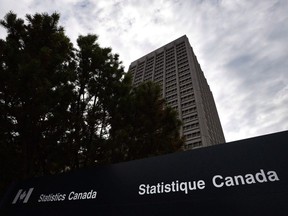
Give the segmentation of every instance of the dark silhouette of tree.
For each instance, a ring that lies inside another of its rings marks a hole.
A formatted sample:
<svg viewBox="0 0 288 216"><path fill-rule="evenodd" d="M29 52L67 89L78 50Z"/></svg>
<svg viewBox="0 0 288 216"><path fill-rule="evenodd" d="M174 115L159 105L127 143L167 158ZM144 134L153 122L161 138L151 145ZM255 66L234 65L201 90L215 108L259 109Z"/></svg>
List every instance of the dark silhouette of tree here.
<svg viewBox="0 0 288 216"><path fill-rule="evenodd" d="M124 75L124 71L119 60L119 55L111 53L111 48L101 48L96 42L98 36L92 35L85 36L80 36L77 41L79 49L76 53L77 59L75 90L75 99L71 106L71 111L73 118L72 128L68 130L72 132L68 137L72 152L72 158L69 160L74 163L69 166L72 168L78 168L81 166L94 165L96 162L101 163L107 162L106 148L105 144L109 138L109 120L110 116L109 111L109 106L120 97L118 89L121 87L121 83Z"/></svg>
<svg viewBox="0 0 288 216"><path fill-rule="evenodd" d="M170 107L165 106L165 100L161 98L160 86L152 82L145 82L138 87L132 89L126 97L121 97L122 101L112 117L112 121L113 121L110 133L111 137L111 142L113 146L111 149L112 153L111 157L113 162L124 161L142 158L174 152L179 150L183 143L183 139L180 138L179 131L181 124L180 120L177 117L177 112Z"/></svg>
<svg viewBox="0 0 288 216"><path fill-rule="evenodd" d="M0 23L7 31L7 37L0 40L0 187L0 193L13 179L17 180L30 177L58 173L83 167L114 162L124 161L168 153L178 150L183 142L179 135L180 123L174 110L165 106L165 102L160 96L160 89L156 84L149 82L133 89L130 74L125 74L118 54L113 54L111 48L103 48L98 44L96 35L78 36L76 49L65 34L63 27L59 26L60 15L56 13L49 15L45 14L26 15L26 22L16 16L13 12L9 12Z"/></svg>
<svg viewBox="0 0 288 216"><path fill-rule="evenodd" d="M72 45L69 40L64 34L63 28L58 27L59 15L55 13L50 16L47 14L35 14L34 16L26 15L28 23L25 25L23 20L16 17L15 13L9 12L1 22L8 32L7 41L1 40L0 96L1 116L1 128L3 128L5 138L0 141L9 146L15 157L21 159L17 165L24 177L32 176L39 173L43 174L48 173L53 170L53 166L51 150L47 146L60 145L57 142L66 129L67 123L67 108L71 102L73 85L71 85L74 70L70 63L71 56L73 55Z"/></svg>

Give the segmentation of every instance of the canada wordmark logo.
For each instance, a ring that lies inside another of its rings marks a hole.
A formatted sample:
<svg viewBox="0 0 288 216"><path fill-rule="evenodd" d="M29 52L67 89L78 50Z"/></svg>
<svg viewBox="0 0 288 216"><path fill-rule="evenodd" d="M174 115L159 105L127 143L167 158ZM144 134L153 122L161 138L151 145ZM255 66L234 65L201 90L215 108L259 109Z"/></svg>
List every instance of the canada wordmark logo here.
<svg viewBox="0 0 288 216"><path fill-rule="evenodd" d="M12 203L13 204L17 203L18 201L23 203L27 203L34 189L35 188L29 188L29 190L28 191L21 189L18 191Z"/></svg>

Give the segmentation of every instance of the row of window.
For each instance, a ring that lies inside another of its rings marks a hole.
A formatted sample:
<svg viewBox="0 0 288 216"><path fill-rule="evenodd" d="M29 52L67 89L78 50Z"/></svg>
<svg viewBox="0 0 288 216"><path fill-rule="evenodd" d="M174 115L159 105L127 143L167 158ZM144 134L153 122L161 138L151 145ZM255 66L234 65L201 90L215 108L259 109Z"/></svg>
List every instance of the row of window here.
<svg viewBox="0 0 288 216"><path fill-rule="evenodd" d="M168 66L166 69L166 75L169 75L176 74L175 65L169 65ZM183 75L179 77L181 78L183 77L187 77L191 74L188 73L184 74L185 72L189 71L189 68L187 66L183 71L183 66L180 70L179 75ZM163 70L163 65L161 65L156 68L155 69L155 76L158 76L156 75L161 74L162 76ZM141 78L144 70L144 68L138 69L140 68L138 68L135 79ZM145 76L150 76L151 73L152 75L153 69L154 68L147 68L145 74ZM134 71L129 70L133 73ZM170 68L168 67L170 66L171 66Z"/></svg>
<svg viewBox="0 0 288 216"><path fill-rule="evenodd" d="M177 93L170 96L166 97L168 96L166 95L165 99L168 101L172 100L176 98L177 98L177 94Z"/></svg>
<svg viewBox="0 0 288 216"><path fill-rule="evenodd" d="M169 70L168 73L166 69L166 77L173 74L176 74L176 70L175 69L173 70Z"/></svg>
<svg viewBox="0 0 288 216"><path fill-rule="evenodd" d="M163 83L163 77L159 76L158 77L154 77L154 82L160 83L158 82L162 81L160 82Z"/></svg>
<svg viewBox="0 0 288 216"><path fill-rule="evenodd" d="M173 47L170 49L166 50L165 54L166 58L168 56L175 55L175 52Z"/></svg>
<svg viewBox="0 0 288 216"><path fill-rule="evenodd" d="M159 67L155 69L155 74L157 74L161 73L162 75L163 71L163 67L164 68L162 64L162 67Z"/></svg>
<svg viewBox="0 0 288 216"><path fill-rule="evenodd" d="M149 59L147 59L147 64L150 64L154 62L154 57L153 57Z"/></svg>
<svg viewBox="0 0 288 216"><path fill-rule="evenodd" d="M166 79L166 85L170 86L170 85L178 83L176 81L176 75L175 77L171 77L168 79Z"/></svg>
<svg viewBox="0 0 288 216"><path fill-rule="evenodd" d="M135 78L134 83L139 82L141 82L142 78L142 77L138 78Z"/></svg>
<svg viewBox="0 0 288 216"><path fill-rule="evenodd" d="M184 110L183 108L182 112L182 116L186 115L190 113L192 113L196 111L196 106L192 107L189 108Z"/></svg>
<svg viewBox="0 0 288 216"><path fill-rule="evenodd" d="M192 114L194 115L190 115L182 118L183 123L190 122L188 121L196 120L198 118L197 114Z"/></svg>
<svg viewBox="0 0 288 216"><path fill-rule="evenodd" d="M174 55L170 57L168 57L166 58L166 62L173 62L174 64L175 60L175 56Z"/></svg>
<svg viewBox="0 0 288 216"><path fill-rule="evenodd" d="M199 123L197 122L195 123L194 123L183 126L183 131L188 131L186 130L194 129L199 127ZM187 133L186 137L188 135ZM200 131L199 134L200 136Z"/></svg>
<svg viewBox="0 0 288 216"><path fill-rule="evenodd" d="M185 70L187 71L181 71L183 72L179 73L179 79L182 80L184 78L190 77L191 79L191 74L189 69Z"/></svg>
<svg viewBox="0 0 288 216"><path fill-rule="evenodd" d="M182 42L178 44L177 43L176 48L177 50L182 48L185 47L185 42Z"/></svg>
<svg viewBox="0 0 288 216"><path fill-rule="evenodd" d="M183 102L191 99L194 99L194 94L192 93L193 94L189 94L181 97L181 101Z"/></svg>
<svg viewBox="0 0 288 216"><path fill-rule="evenodd" d="M164 60L164 56L160 56L159 58L156 58L156 64L160 62L163 62Z"/></svg>
<svg viewBox="0 0 288 216"><path fill-rule="evenodd" d="M190 95L185 96L181 98L182 106L182 108L184 108L188 106L190 106L194 104L195 104L195 100L193 96L193 95L190 94ZM176 90L177 92L176 84L175 86L171 86L171 88L167 88L166 86L166 96L168 97L175 92L175 96L176 94Z"/></svg>
<svg viewBox="0 0 288 216"><path fill-rule="evenodd" d="M186 48L181 48L183 49L178 49L176 52L177 56L183 56L187 55L186 52Z"/></svg>
<svg viewBox="0 0 288 216"><path fill-rule="evenodd" d="M185 44L183 43L179 44L176 46L176 52L182 52L180 51L185 50Z"/></svg>
<svg viewBox="0 0 288 216"><path fill-rule="evenodd" d="M180 90L184 90L185 89L193 87L192 86L192 82L187 83L182 85L180 85Z"/></svg>
<svg viewBox="0 0 288 216"><path fill-rule="evenodd" d="M136 66L135 66L131 68L130 67L130 72L134 73L136 69Z"/></svg>
<svg viewBox="0 0 288 216"><path fill-rule="evenodd" d="M166 65L166 69L169 68L171 68L173 65L175 68L175 62L168 62Z"/></svg>
<svg viewBox="0 0 288 216"><path fill-rule="evenodd" d="M172 73L170 74L168 75L170 76L166 76L166 81L170 81L172 79L176 79L176 73Z"/></svg>
<svg viewBox="0 0 288 216"><path fill-rule="evenodd" d="M188 82L191 83L192 86L192 81L191 77L187 77L187 78L180 80L179 84L180 82L180 86L183 85L187 84Z"/></svg>
<svg viewBox="0 0 288 216"><path fill-rule="evenodd" d="M181 89L180 92L181 95L186 95L184 94L191 93L193 91L193 87L192 87L185 89Z"/></svg>
<svg viewBox="0 0 288 216"><path fill-rule="evenodd" d="M183 54L179 55L177 55L178 63L179 64L186 61L186 62L188 61L187 59L186 50L184 50L185 52ZM166 62L173 64L175 63L175 55L173 52L172 54L166 55ZM153 68L154 60L154 58L152 58L146 61L146 69L148 69ZM160 66L159 65L164 63L164 59L162 55L161 57L157 58L156 59L156 68ZM139 64L138 65L138 70L144 68L144 62Z"/></svg>
<svg viewBox="0 0 288 216"><path fill-rule="evenodd" d="M166 86L169 86L173 84L176 84L176 79L175 79L173 80L172 80L168 82L166 80Z"/></svg>
<svg viewBox="0 0 288 216"><path fill-rule="evenodd" d="M177 92L177 88L173 88L175 89L172 89L168 91L166 91L166 95L169 96L172 94L176 93Z"/></svg>
<svg viewBox="0 0 288 216"><path fill-rule="evenodd" d="M164 61L164 56L163 55L158 58L156 58L156 64Z"/></svg>
<svg viewBox="0 0 288 216"><path fill-rule="evenodd" d="M155 72L155 76L160 74L163 75L163 66L162 68L156 69Z"/></svg>
<svg viewBox="0 0 288 216"><path fill-rule="evenodd" d="M145 71L149 71L149 70L153 71L153 65L147 65L145 69Z"/></svg>
<svg viewBox="0 0 288 216"><path fill-rule="evenodd" d="M176 50L177 54L179 52L183 52L181 51L186 50L185 45L186 44L181 44L180 46L176 46Z"/></svg>
<svg viewBox="0 0 288 216"><path fill-rule="evenodd" d="M156 74L154 75L154 79L155 81L160 80L164 79L163 78L163 74L159 73L161 74Z"/></svg>
<svg viewBox="0 0 288 216"><path fill-rule="evenodd" d="M187 67L185 66L189 67L189 66L188 62L181 62L177 64L178 68Z"/></svg>
<svg viewBox="0 0 288 216"><path fill-rule="evenodd" d="M180 60L187 59L188 57L186 53L186 51L179 53L177 53L177 59Z"/></svg>
<svg viewBox="0 0 288 216"><path fill-rule="evenodd" d="M176 70L174 65L173 67L167 68L166 69L166 75L173 73L177 74L176 73Z"/></svg>
<svg viewBox="0 0 288 216"><path fill-rule="evenodd" d="M184 63L188 63L188 59L186 58L182 58L184 59L181 59L177 61L178 65L180 65Z"/></svg>
<svg viewBox="0 0 288 216"><path fill-rule="evenodd" d="M186 150L187 150L195 148L200 147L202 146L202 142L201 141L197 141L197 142L185 145L184 148Z"/></svg>
<svg viewBox="0 0 288 216"><path fill-rule="evenodd" d="M183 52L181 52L177 53L177 59L187 58L187 55L186 50Z"/></svg>
<svg viewBox="0 0 288 216"><path fill-rule="evenodd" d="M171 106L179 104L178 103L177 99L174 100L169 102L167 102L168 107L169 106Z"/></svg>
<svg viewBox="0 0 288 216"><path fill-rule="evenodd" d="M176 86L177 86L175 82L169 85L166 85L166 91L170 90L171 89L176 88Z"/></svg>
<svg viewBox="0 0 288 216"><path fill-rule="evenodd" d="M162 53L158 53L156 56L156 58L158 58L164 55L164 52L160 52Z"/></svg>
<svg viewBox="0 0 288 216"><path fill-rule="evenodd" d="M151 78L152 74L152 71L146 71L145 75L143 76L145 77L150 76Z"/></svg>
<svg viewBox="0 0 288 216"><path fill-rule="evenodd" d="M146 70L145 73L145 77L146 75L147 74L152 74L153 70L152 69L150 70Z"/></svg>
<svg viewBox="0 0 288 216"><path fill-rule="evenodd" d="M184 108L192 105L195 104L195 100L192 100L181 104L182 108Z"/></svg>
<svg viewBox="0 0 288 216"><path fill-rule="evenodd" d="M166 71L174 71L174 73L176 73L175 66L176 65L171 65L165 68Z"/></svg>
<svg viewBox="0 0 288 216"><path fill-rule="evenodd" d="M166 49L166 55L169 54L174 53L174 47L170 47L172 48Z"/></svg>
<svg viewBox="0 0 288 216"><path fill-rule="evenodd" d="M195 131L197 132L194 132L184 135L184 137L186 140L195 138L200 136L200 131Z"/></svg>
<svg viewBox="0 0 288 216"><path fill-rule="evenodd" d="M155 65L155 70L157 70L164 67L164 62L160 62L160 63Z"/></svg>
<svg viewBox="0 0 288 216"><path fill-rule="evenodd" d="M177 59L178 61L183 60L187 60L188 62L188 57L186 52L184 49L184 52L178 53L177 54Z"/></svg>
<svg viewBox="0 0 288 216"><path fill-rule="evenodd" d="M136 81L142 80L142 73L139 77L138 73L135 78L135 82Z"/></svg>
<svg viewBox="0 0 288 216"><path fill-rule="evenodd" d="M144 62L143 62L139 64L138 63L138 67L137 70L141 70L144 69Z"/></svg>
<svg viewBox="0 0 288 216"><path fill-rule="evenodd" d="M187 70L188 69L189 71L189 64L185 64L187 65L179 66L178 67L178 72L180 73Z"/></svg>
<svg viewBox="0 0 288 216"><path fill-rule="evenodd" d="M154 61L154 58L150 58L152 59L148 59L146 62L146 65L153 65Z"/></svg>
<svg viewBox="0 0 288 216"><path fill-rule="evenodd" d="M184 79L189 78L187 77L191 78L191 77L190 73L181 73L181 76L179 73L179 80L182 81Z"/></svg>
<svg viewBox="0 0 288 216"><path fill-rule="evenodd" d="M166 52L166 56L165 54L166 59L172 57L170 56L175 56L175 54L174 50L171 52Z"/></svg>

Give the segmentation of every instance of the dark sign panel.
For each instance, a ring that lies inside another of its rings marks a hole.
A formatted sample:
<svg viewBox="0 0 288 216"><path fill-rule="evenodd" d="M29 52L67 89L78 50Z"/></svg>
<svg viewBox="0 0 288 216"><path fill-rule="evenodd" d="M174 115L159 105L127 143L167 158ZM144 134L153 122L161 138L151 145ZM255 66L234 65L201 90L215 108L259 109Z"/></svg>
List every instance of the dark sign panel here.
<svg viewBox="0 0 288 216"><path fill-rule="evenodd" d="M196 150L172 154L108 166L80 170L72 173L33 179L15 184L2 202L1 212L7 215L115 215L119 216L138 215L254 215L288 215L288 131L215 146Z"/></svg>

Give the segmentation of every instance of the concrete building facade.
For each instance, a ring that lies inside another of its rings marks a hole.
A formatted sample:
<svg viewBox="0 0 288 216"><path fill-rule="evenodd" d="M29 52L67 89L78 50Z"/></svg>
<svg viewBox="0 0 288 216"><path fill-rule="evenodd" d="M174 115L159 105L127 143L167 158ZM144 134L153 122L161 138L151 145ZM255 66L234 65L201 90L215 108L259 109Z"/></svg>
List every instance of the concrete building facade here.
<svg viewBox="0 0 288 216"><path fill-rule="evenodd" d="M183 124L181 128L180 134L185 137L185 144L182 149L186 150L213 145L221 143L225 143L225 139L212 93L190 44L186 35L183 36L152 52L131 63L129 70L133 76L133 84L136 86L145 81L153 81L157 83L161 86L163 99L164 97L167 104L178 111L179 118Z"/></svg>

